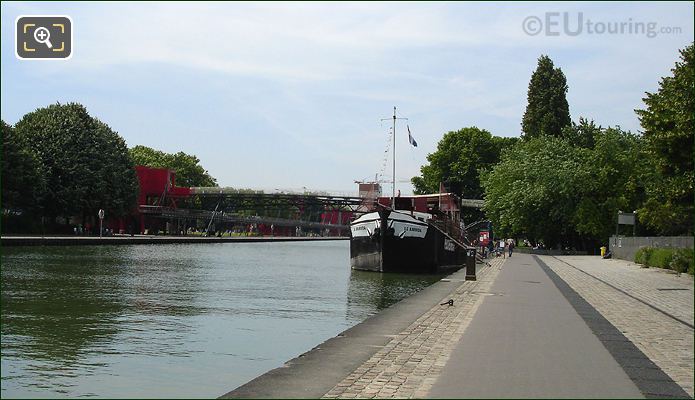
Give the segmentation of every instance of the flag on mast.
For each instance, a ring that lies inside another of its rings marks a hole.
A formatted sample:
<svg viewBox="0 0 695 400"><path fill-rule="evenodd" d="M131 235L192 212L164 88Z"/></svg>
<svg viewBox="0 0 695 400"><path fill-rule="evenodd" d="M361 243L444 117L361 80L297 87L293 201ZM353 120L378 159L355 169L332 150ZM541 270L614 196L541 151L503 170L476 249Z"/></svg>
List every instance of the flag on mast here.
<svg viewBox="0 0 695 400"><path fill-rule="evenodd" d="M409 143L415 147L417 147L417 143L415 139L412 136L409 127L409 125L407 125L407 128L409 136Z"/></svg>

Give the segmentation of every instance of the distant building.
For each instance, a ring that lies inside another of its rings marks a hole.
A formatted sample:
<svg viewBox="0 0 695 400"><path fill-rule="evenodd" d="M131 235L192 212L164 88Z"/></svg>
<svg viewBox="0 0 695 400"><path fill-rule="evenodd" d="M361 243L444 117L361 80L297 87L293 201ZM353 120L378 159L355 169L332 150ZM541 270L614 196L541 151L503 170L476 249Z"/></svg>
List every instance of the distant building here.
<svg viewBox="0 0 695 400"><path fill-rule="evenodd" d="M359 197L366 198L376 198L382 196L382 189L380 184L375 182L371 182L369 183L359 183Z"/></svg>

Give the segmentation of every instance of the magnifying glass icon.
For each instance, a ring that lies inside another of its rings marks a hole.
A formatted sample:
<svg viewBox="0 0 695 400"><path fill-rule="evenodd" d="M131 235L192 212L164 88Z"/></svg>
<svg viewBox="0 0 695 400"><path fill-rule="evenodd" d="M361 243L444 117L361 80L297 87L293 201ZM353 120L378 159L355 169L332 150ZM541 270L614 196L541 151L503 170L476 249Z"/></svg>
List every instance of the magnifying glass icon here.
<svg viewBox="0 0 695 400"><path fill-rule="evenodd" d="M50 32L47 28L43 27L38 27L34 32L34 39L39 43L46 44L49 49L53 47L49 39L50 39Z"/></svg>

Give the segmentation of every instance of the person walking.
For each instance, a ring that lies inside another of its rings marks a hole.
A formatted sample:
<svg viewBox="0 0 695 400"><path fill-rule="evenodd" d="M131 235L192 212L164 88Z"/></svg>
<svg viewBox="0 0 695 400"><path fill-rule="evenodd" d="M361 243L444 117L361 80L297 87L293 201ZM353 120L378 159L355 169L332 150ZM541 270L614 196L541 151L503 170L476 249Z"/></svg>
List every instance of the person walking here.
<svg viewBox="0 0 695 400"><path fill-rule="evenodd" d="M504 259L505 257L506 259L505 246L505 241L504 239L500 239L499 244L499 248L501 253Z"/></svg>
<svg viewBox="0 0 695 400"><path fill-rule="evenodd" d="M512 239L508 239L509 243L508 242L508 247L509 257L513 256L512 255L513 249L515 247L514 240Z"/></svg>

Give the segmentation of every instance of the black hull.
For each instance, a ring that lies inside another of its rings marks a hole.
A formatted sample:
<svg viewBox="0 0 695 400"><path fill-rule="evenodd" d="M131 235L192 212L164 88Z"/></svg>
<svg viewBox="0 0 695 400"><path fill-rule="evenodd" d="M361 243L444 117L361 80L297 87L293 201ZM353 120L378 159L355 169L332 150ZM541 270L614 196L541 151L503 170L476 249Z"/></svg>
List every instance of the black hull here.
<svg viewBox="0 0 695 400"><path fill-rule="evenodd" d="M386 217L389 213L383 213L380 233L371 236L351 237L350 246L351 267L354 269L381 272L421 273L434 273L444 269L458 269L465 265L467 254L467 249L461 246L433 226L429 226L424 238L409 237L401 238L394 236L392 231L385 229L387 222Z"/></svg>

